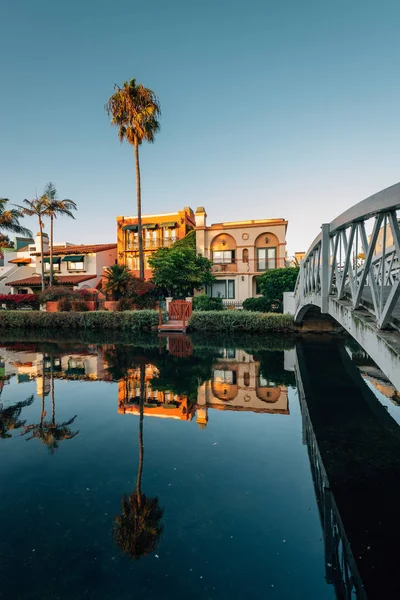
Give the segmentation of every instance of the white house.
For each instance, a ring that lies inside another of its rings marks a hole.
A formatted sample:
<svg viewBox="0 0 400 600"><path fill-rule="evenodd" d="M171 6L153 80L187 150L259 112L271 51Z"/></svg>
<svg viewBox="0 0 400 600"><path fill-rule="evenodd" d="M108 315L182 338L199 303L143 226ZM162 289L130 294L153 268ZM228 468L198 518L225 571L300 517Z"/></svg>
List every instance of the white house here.
<svg viewBox="0 0 400 600"><path fill-rule="evenodd" d="M104 268L116 264L117 258L117 244L104 244L74 245L67 242L53 246L53 273L58 284L70 286L76 289L94 288L99 283ZM17 265L17 269L12 272L3 283L13 293L32 293L41 289L41 281L40 234L37 234L35 244L16 252L18 258L8 261ZM44 251L43 258L45 273L50 271L50 260L49 243L47 234L43 234L43 241Z"/></svg>

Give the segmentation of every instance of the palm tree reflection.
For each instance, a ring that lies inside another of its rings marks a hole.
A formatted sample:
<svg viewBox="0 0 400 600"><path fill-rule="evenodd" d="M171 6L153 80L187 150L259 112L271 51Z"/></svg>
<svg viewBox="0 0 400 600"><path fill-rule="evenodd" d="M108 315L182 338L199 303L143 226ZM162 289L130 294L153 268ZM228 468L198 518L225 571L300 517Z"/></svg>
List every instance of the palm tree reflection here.
<svg viewBox="0 0 400 600"><path fill-rule="evenodd" d="M140 367L140 396L139 443L139 463L136 484L136 491L128 496L122 495L122 510L120 515L116 517L113 530L113 536L116 544L122 552L132 559L138 559L151 553L156 549L163 531L163 525L161 521L163 514L163 510L159 505L158 497L151 498L142 493L141 488L144 455L143 434L145 383L145 364L142 360Z"/></svg>
<svg viewBox="0 0 400 600"><path fill-rule="evenodd" d="M22 408L29 406L33 403L34 397L33 395L23 401L18 402L6 408L0 402L0 439L12 438L10 431L21 428L25 425L26 421L20 419Z"/></svg>
<svg viewBox="0 0 400 600"><path fill-rule="evenodd" d="M67 421L57 423L55 416L55 397L54 384L53 361L51 357L51 368L50 372L51 392L52 414L51 421L45 421L46 412L45 409L45 380L44 357L43 360L43 368L42 375L43 379L42 386L42 406L40 422L36 424L32 424L25 427L25 433L31 433L32 435L26 439L28 440L36 438L46 445L50 453L54 454L59 447L60 442L64 440L71 439L78 435L79 431L73 432L69 426L75 421L77 415Z"/></svg>

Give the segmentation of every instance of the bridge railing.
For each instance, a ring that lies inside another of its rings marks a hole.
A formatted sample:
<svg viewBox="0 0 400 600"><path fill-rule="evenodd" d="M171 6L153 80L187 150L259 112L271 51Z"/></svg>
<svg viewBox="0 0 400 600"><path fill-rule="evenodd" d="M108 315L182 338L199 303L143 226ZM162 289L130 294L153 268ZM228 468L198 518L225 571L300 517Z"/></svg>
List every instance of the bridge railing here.
<svg viewBox="0 0 400 600"><path fill-rule="evenodd" d="M395 308L400 299L400 234L398 214L400 207L400 184L397 184L357 204L330 223L322 225L322 231L312 244L300 266L300 271L295 290L295 296L297 308L309 302L318 304L324 313L329 312L329 302L331 298L348 301L351 307L356 310L363 306L375 315L377 327L383 328L391 322Z"/></svg>

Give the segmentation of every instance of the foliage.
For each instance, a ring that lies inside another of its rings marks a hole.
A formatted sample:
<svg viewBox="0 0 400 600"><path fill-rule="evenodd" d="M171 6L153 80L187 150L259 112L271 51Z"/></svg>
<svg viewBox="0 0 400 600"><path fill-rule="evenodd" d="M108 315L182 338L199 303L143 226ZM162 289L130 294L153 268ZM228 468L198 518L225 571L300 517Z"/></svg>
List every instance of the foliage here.
<svg viewBox="0 0 400 600"><path fill-rule="evenodd" d="M118 127L118 136L121 143L125 140L132 145L139 145L144 141L152 143L155 141L155 135L160 129L159 119L161 111L158 99L154 92L141 84L137 84L135 78L129 81L125 81L122 88L117 85L114 86L114 93L110 98L106 105L106 110L111 119L111 124Z"/></svg>
<svg viewBox="0 0 400 600"><path fill-rule="evenodd" d="M205 331L229 331L262 333L275 331L280 332L294 331L295 327L292 315L284 314L262 313L257 313L244 310L240 311L193 311L189 324L194 330Z"/></svg>
<svg viewBox="0 0 400 600"><path fill-rule="evenodd" d="M21 216L36 216L38 219L39 229L41 236L40 258L41 260L41 283L42 291L45 287L45 278L43 258L43 232L44 224L43 220L46 215L46 205L45 201L43 197L30 200L25 199L23 202L23 206L18 206L19 211Z"/></svg>
<svg viewBox="0 0 400 600"><path fill-rule="evenodd" d="M193 297L193 310L203 311L218 310L223 310L223 305L222 298L219 297L213 298L210 297L205 294L201 294Z"/></svg>
<svg viewBox="0 0 400 600"><path fill-rule="evenodd" d="M284 292L290 292L294 290L299 271L299 267L289 267L287 268L279 268L266 271L259 279L259 286L262 294L265 299L265 311L283 313L283 296Z"/></svg>
<svg viewBox="0 0 400 600"><path fill-rule="evenodd" d="M36 310L39 308L39 302L38 297L34 294L0 294L0 305L5 304L7 309L11 310L15 310L19 308L25 307L29 307Z"/></svg>
<svg viewBox="0 0 400 600"><path fill-rule="evenodd" d="M118 300L122 297L127 295L133 281L133 277L129 269L126 265L115 264L106 268L104 274L105 284L104 289L106 293L111 294L114 300Z"/></svg>
<svg viewBox="0 0 400 600"><path fill-rule="evenodd" d="M156 296L157 288L153 283L132 275L132 278L127 291L128 296L133 302L134 307L138 309L147 308L155 308L156 300Z"/></svg>
<svg viewBox="0 0 400 600"><path fill-rule="evenodd" d="M29 237L32 237L32 232L28 229L23 227L19 224L19 220L23 215L21 208L17 209L8 209L7 206L9 200L5 198L0 198L0 230L11 232Z"/></svg>
<svg viewBox="0 0 400 600"><path fill-rule="evenodd" d="M143 310L120 312L93 311L89 312L64 312L50 313L43 311L9 311L0 311L0 330L4 328L39 329L63 329L67 331L76 330L88 330L99 331L106 330L133 331L148 330L158 325L158 312L154 310Z"/></svg>
<svg viewBox="0 0 400 600"><path fill-rule="evenodd" d="M45 215L50 218L50 274L49 272L50 285L52 285L54 280L54 267L52 259L53 253L53 223L55 218L64 215L69 217L75 219L72 211L77 209L76 203L73 201L68 199L60 200L57 197L57 191L53 183L49 182L45 187L41 200L44 204L46 206Z"/></svg>
<svg viewBox="0 0 400 600"><path fill-rule="evenodd" d="M175 248L185 247L189 248L196 249L196 230L192 230L186 234L182 239L176 241L173 246Z"/></svg>
<svg viewBox="0 0 400 600"><path fill-rule="evenodd" d="M134 308L134 302L132 299L125 296L119 299L116 308L117 311L124 311L133 310Z"/></svg>
<svg viewBox="0 0 400 600"><path fill-rule="evenodd" d="M149 554L155 550L161 537L163 530L163 525L161 521L163 515L163 511L159 504L158 498L150 498L143 494L132 493L129 496L123 495L122 500L122 510L121 515L116 517L113 532L114 541L121 551L131 559L138 559Z"/></svg>
<svg viewBox="0 0 400 600"><path fill-rule="evenodd" d="M69 426L75 421L77 414L74 417L67 421L59 423L55 422L54 418L50 421L43 421L43 418L39 423L30 425L25 428L24 434L31 433L30 437L26 438L28 441L34 438L39 439L42 443L46 445L51 455L59 448L59 443L64 440L72 439L78 435L80 431L72 432Z"/></svg>
<svg viewBox="0 0 400 600"><path fill-rule="evenodd" d="M161 112L159 101L154 92L140 84L136 83L135 78L125 82L122 88L116 85L114 87L114 93L110 98L105 107L111 119L111 124L118 127L118 136L121 143L125 140L134 146L135 156L136 175L137 209L138 223L140 276L144 278L144 259L142 239L142 232L141 183L139 157L139 147L143 141L154 143L156 134L160 128L159 119Z"/></svg>
<svg viewBox="0 0 400 600"><path fill-rule="evenodd" d="M25 425L26 421L20 419L21 412L23 408L32 404L34 400L34 396L32 395L24 401L21 401L7 407L4 407L2 403L0 403L0 439L12 438L10 431L21 428Z"/></svg>
<svg viewBox="0 0 400 600"><path fill-rule="evenodd" d="M71 297L68 295L61 297L58 303L58 310L61 311L70 311L72 310L72 306Z"/></svg>
<svg viewBox="0 0 400 600"><path fill-rule="evenodd" d="M248 298L243 301L243 309L245 310L259 312L271 312L270 308L270 304L268 300L263 296L259 297L253 298Z"/></svg>
<svg viewBox="0 0 400 600"><path fill-rule="evenodd" d="M156 285L162 288L165 288L170 296L187 296L197 290L214 281L214 277L211 272L212 263L206 258L196 252L192 247L174 246L171 248L159 248L149 259L149 263L153 271L153 280Z"/></svg>
<svg viewBox="0 0 400 600"><path fill-rule="evenodd" d="M13 249L14 247L14 242L10 240L10 239L7 235L3 234L0 233L0 248L8 248ZM0 226L1 228L1 224Z"/></svg>

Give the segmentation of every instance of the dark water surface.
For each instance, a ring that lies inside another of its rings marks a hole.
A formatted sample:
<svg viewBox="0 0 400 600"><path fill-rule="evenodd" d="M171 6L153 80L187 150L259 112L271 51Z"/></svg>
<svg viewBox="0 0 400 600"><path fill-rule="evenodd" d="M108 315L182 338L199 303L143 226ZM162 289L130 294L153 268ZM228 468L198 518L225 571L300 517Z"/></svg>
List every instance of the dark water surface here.
<svg viewBox="0 0 400 600"><path fill-rule="evenodd" d="M316 456L307 407L301 410L293 369L297 358L293 342L280 340L194 340L171 337L167 340L149 337L130 345L44 341L0 342L0 598L9 599L200 599L324 599L339 597L363 597L360 591L340 596L343 576L341 564L334 565L335 553L325 548L339 525L321 527L320 457ZM348 560L337 547L338 560Z"/></svg>

